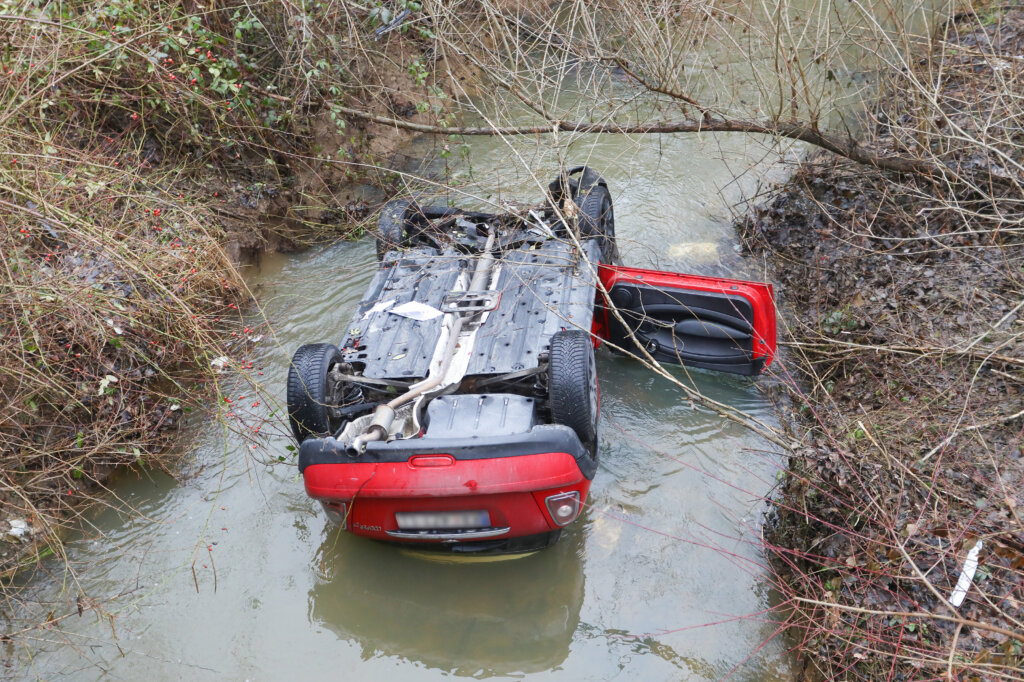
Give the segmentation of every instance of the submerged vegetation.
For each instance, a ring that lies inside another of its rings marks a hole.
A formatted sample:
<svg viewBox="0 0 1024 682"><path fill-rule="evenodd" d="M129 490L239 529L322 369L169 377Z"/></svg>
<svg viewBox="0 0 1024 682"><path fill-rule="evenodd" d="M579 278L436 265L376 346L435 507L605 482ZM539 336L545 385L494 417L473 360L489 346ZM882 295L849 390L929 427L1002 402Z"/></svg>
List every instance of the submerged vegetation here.
<svg viewBox="0 0 1024 682"><path fill-rule="evenodd" d="M354 181L397 187L392 154L402 134L437 133L441 157L473 135L532 135L570 159L593 133L743 133L783 148L795 140L823 150L800 169L791 185L742 223L745 245L774 266L789 330L778 376L798 411L788 433L746 419L746 424L792 452L766 543L788 628L809 678L1018 678L1022 662L1024 539L1022 516L1022 217L1024 213L1024 12L1017 4L879 3L581 2L267 2L203 6L182 2L0 0L0 254L0 398L0 529L59 549L59 528L117 465L169 466L167 427L217 394L224 362L240 364L254 336L242 314L253 301L234 265L241 253L351 233L370 208L347 191ZM981 540L980 569L962 607L947 601L969 551ZM22 541L9 535L0 555L0 573L27 562ZM743 423L740 412L690 395L693 401ZM486 113L473 110L470 96L488 92ZM465 124L465 111L484 117L483 124Z"/></svg>

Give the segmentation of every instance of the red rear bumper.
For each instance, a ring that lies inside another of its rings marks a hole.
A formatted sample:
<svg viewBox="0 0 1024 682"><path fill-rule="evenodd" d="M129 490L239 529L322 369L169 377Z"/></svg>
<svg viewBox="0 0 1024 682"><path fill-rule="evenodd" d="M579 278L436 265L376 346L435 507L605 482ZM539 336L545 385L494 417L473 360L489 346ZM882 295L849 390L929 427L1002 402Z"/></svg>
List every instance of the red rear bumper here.
<svg viewBox="0 0 1024 682"><path fill-rule="evenodd" d="M445 543L487 539L496 540L548 533L564 526L555 522L544 504L547 497L577 491L581 507L589 491L590 481L584 476L572 455L558 452L486 459L457 461L448 455L417 455L404 462L314 464L304 469L304 482L308 495L339 510L344 504L345 528L355 534L392 542ZM405 512L456 512L461 511L487 511L491 523L487 528L443 529L432 531L411 531L399 528L395 514Z"/></svg>

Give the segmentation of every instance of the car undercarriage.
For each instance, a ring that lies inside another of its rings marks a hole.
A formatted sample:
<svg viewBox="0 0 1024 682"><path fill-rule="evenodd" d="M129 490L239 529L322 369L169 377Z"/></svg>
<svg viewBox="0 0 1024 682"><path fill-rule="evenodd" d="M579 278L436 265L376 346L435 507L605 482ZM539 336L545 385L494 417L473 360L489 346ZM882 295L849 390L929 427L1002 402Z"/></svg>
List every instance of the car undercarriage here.
<svg viewBox="0 0 1024 682"><path fill-rule="evenodd" d="M338 346L325 343L303 345L294 356L288 382L289 417L299 448L299 468L310 496L321 501L331 519L354 533L382 540L466 552L516 551L548 544L581 512L597 468L599 407L595 349L603 340L624 353L631 348L658 360L745 374L760 372L774 353L774 309L769 285L630 269L615 265L614 216L608 187L594 171L581 167L560 176L551 184L545 205L494 215L402 200L385 205L377 230L378 269Z"/></svg>

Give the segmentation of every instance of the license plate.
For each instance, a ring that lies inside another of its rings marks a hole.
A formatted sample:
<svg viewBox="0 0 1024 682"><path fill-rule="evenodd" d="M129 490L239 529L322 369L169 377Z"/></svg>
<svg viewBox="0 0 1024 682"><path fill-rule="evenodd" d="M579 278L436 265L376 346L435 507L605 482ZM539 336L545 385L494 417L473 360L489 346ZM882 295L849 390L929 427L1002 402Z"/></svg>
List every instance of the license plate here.
<svg viewBox="0 0 1024 682"><path fill-rule="evenodd" d="M489 512L485 511L453 511L449 512L413 512L395 513L398 528L405 530L463 529L470 528L486 528L490 526Z"/></svg>

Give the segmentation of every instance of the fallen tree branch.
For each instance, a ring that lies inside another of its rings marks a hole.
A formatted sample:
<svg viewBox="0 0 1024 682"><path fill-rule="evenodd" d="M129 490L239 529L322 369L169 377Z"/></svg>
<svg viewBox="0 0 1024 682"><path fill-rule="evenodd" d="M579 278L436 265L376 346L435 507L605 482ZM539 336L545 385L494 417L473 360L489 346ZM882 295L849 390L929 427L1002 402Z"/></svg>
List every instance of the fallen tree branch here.
<svg viewBox="0 0 1024 682"><path fill-rule="evenodd" d="M954 177L950 169L916 158L892 155L879 155L864 147L851 137L841 138L824 133L812 126L799 123L771 122L706 118L702 120L664 121L631 124L578 122L574 121L550 120L544 125L502 126L444 126L419 123L383 116L344 106L335 106L337 112L376 123L427 134L483 136L539 135L557 132L630 135L714 132L733 132L776 136L808 143L859 163L898 173L911 173L937 177Z"/></svg>

